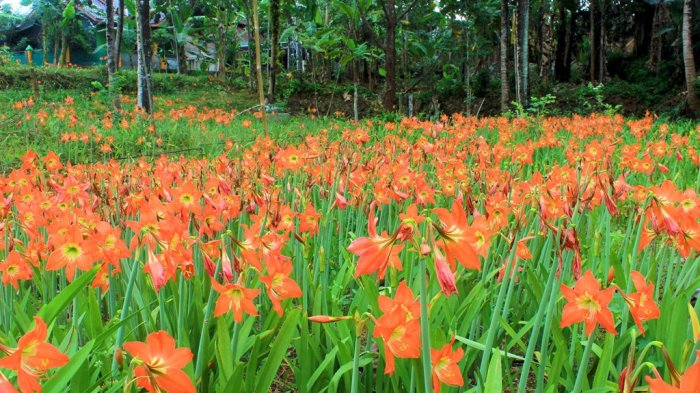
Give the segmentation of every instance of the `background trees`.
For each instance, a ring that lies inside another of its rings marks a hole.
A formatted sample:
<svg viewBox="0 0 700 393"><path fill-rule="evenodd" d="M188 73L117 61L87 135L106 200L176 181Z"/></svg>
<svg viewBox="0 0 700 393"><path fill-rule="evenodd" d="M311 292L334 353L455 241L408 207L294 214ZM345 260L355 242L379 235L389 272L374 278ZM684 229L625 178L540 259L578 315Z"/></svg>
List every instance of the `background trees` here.
<svg viewBox="0 0 700 393"><path fill-rule="evenodd" d="M441 0L432 3L414 0L260 0L255 13L252 0L148 0L128 1L108 0L109 40L110 76L119 66L122 51L136 52L137 14L143 16L142 30L146 36L152 24L154 35L142 44L144 56L157 44L158 52L149 60L157 64L167 57L166 72L186 73L210 70L222 81L246 83L253 92L260 86L268 103L282 106L295 95L329 113L332 106L352 102L356 112L371 110L432 113L440 110L489 113L514 109L513 101L524 109L551 93L568 105L593 92L592 87L604 83L606 97L636 113L664 102L687 102L688 114L698 107L695 91L697 72L693 66L700 51L700 29L697 22L700 0L482 0L471 2L460 0ZM92 0L27 0L42 25L42 47L54 49L58 64L64 62L73 32L80 29L77 17ZM253 18L259 18L261 79L257 80L253 38ZM329 94L329 99L318 99L319 94Z"/></svg>

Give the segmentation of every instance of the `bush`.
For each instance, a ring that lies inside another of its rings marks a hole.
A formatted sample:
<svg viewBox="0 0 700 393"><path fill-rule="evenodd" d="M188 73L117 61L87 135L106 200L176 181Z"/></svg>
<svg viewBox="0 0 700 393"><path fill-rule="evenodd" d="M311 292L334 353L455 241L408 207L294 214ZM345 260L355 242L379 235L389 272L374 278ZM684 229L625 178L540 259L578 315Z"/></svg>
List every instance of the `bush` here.
<svg viewBox="0 0 700 393"><path fill-rule="evenodd" d="M33 67L15 64L10 62L0 66L0 89L32 89L32 70L40 82L41 87L46 90L65 89L72 89L88 91L95 90L96 83L107 85L107 71L105 66L81 68ZM156 94L168 94L178 92L190 88L210 84L211 75L205 73L192 75L153 73L153 89ZM123 70L118 72L117 77L122 92L135 92L137 88L137 76L135 70ZM213 86L220 88L221 84L218 80Z"/></svg>

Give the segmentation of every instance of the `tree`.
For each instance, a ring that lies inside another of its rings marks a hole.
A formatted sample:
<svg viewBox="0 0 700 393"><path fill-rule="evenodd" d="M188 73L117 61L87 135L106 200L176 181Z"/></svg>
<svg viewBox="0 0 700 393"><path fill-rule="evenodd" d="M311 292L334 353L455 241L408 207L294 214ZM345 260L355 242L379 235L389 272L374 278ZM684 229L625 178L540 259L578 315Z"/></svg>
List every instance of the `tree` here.
<svg viewBox="0 0 700 393"><path fill-rule="evenodd" d="M262 63L261 59L260 38L259 25L258 4L258 0L252 0L252 9L253 25L255 45L255 63L257 83L257 87L260 109L262 116L263 123L265 134L268 134L267 118L266 113L265 100L263 92Z"/></svg>
<svg viewBox="0 0 700 393"><path fill-rule="evenodd" d="M273 104L275 100L277 70L279 53L280 21L280 9L282 0L270 0L270 23L271 27L270 32L270 64L269 73L268 96L268 101Z"/></svg>
<svg viewBox="0 0 700 393"><path fill-rule="evenodd" d="M150 13L150 9L149 0L137 0L136 30L137 40L137 106L145 111L146 113L151 114L153 109L153 105L151 83L151 52Z"/></svg>
<svg viewBox="0 0 700 393"><path fill-rule="evenodd" d="M124 28L125 6L125 0L118 0L118 18L116 30L115 35L115 43L114 41L115 50L116 68L121 68L121 50L123 39Z"/></svg>
<svg viewBox="0 0 700 393"><path fill-rule="evenodd" d="M518 15L520 19L518 24L519 30L520 52L520 69L521 105L526 106L529 104L528 85L529 55L529 0L519 0L519 11Z"/></svg>
<svg viewBox="0 0 700 393"><path fill-rule="evenodd" d="M396 109L397 78L396 77L397 54L396 47L396 33L398 21L404 18L417 2L417 0L412 1L401 9L397 9L396 0L379 0L384 15L385 23L385 37L383 41L380 41L369 23L365 12L361 6L358 9L362 18L365 30L384 52L385 57L384 66L386 88L383 101L383 106L386 111L392 111Z"/></svg>
<svg viewBox="0 0 700 393"><path fill-rule="evenodd" d="M119 93L116 84L116 68L117 64L115 40L114 11L114 0L106 0L105 6L106 8L106 29L107 58L108 80L108 85L109 93L112 99L114 109L119 109L120 107Z"/></svg>
<svg viewBox="0 0 700 393"><path fill-rule="evenodd" d="M508 63L507 64L508 42L508 35L509 31L508 26L508 0L501 0L500 36L500 67L501 89L501 111L505 112L508 108L509 102L509 87L507 71Z"/></svg>
<svg viewBox="0 0 700 393"><path fill-rule="evenodd" d="M698 100L695 89L695 82L697 77L694 59L692 41L692 10L691 6L692 0L685 0L683 10L682 38L683 54L687 95L687 103L689 108L694 114L698 114L699 109Z"/></svg>

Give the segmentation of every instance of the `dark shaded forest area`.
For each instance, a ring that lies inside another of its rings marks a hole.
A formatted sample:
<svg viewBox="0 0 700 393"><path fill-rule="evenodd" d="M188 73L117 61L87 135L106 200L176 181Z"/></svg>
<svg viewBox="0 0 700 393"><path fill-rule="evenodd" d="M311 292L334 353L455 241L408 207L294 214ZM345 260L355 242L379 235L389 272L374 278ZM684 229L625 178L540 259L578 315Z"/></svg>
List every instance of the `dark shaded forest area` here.
<svg viewBox="0 0 700 393"><path fill-rule="evenodd" d="M472 114L495 114L509 111L554 114L611 111L641 115L648 110L673 116L693 116L698 112L696 63L700 54L699 0L490 0L473 2L450 0L432 2L413 0L262 0L233 0L182 0L121 2L117 0L25 0L32 11L27 15L15 15L7 5L0 14L0 40L10 52L22 54L27 45L47 50L42 62L60 65L70 62L70 52L105 53L113 85L118 67L135 68L145 76L149 72L206 73L257 93L258 84L265 101L293 111L346 112L357 116L387 112L407 114L457 112ZM255 37L259 37L260 84L256 75Z"/></svg>

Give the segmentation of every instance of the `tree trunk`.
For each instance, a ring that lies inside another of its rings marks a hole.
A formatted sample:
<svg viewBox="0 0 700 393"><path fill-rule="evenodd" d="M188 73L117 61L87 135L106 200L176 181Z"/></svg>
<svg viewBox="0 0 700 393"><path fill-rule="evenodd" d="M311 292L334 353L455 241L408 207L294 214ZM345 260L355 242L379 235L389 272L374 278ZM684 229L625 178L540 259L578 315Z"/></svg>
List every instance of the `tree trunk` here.
<svg viewBox="0 0 700 393"><path fill-rule="evenodd" d="M578 14L578 1L576 1L572 10L571 13L569 25L569 29L566 40L565 53L564 63L567 81L570 79L572 64L573 54L576 47L576 36L577 26L576 26Z"/></svg>
<svg viewBox="0 0 700 393"><path fill-rule="evenodd" d="M257 84L257 89L261 114L262 112L262 117L265 134L268 134L267 118L266 114L265 101L263 90L262 66L261 61L260 36L259 31L258 8L257 0L252 0L252 12L254 28L255 52L255 60Z"/></svg>
<svg viewBox="0 0 700 393"><path fill-rule="evenodd" d="M178 73L185 74L189 73L188 72L187 56L186 47L186 41L185 43L181 45L177 44Z"/></svg>
<svg viewBox="0 0 700 393"><path fill-rule="evenodd" d="M606 0L600 0L599 9L599 16L598 21L599 25L598 42L598 82L603 83L605 79L606 67L606 48L605 44L606 38L606 16L607 12L606 7Z"/></svg>
<svg viewBox="0 0 700 393"><path fill-rule="evenodd" d="M385 111L391 111L395 110L396 104L396 92L397 88L396 75L396 55L395 39L397 20L395 5L395 0L386 0L384 11L386 22L386 34L384 46L385 58L385 69L386 73L385 77L386 89L383 103Z"/></svg>
<svg viewBox="0 0 700 393"><path fill-rule="evenodd" d="M151 56L149 12L150 14L149 0L137 0L136 32L137 50L137 106L144 110L148 114L152 114L153 106L151 84Z"/></svg>
<svg viewBox="0 0 700 393"><path fill-rule="evenodd" d="M590 0L589 5L590 31L589 35L590 45L590 52L589 75L590 81L594 83L599 81L601 43L601 35L600 12L598 8L598 0Z"/></svg>
<svg viewBox="0 0 700 393"><path fill-rule="evenodd" d="M700 109L698 105L698 98L695 89L695 82L697 77L694 59L692 41L692 21L693 15L691 6L692 0L685 0L683 10L682 39L683 53L687 94L687 101L689 109L696 115L697 115Z"/></svg>
<svg viewBox="0 0 700 393"><path fill-rule="evenodd" d="M116 67L117 69L121 68L122 63L121 54L121 50L123 37L124 21L125 5L124 7L125 0L119 0L118 13L119 14L117 23L115 42L115 49Z"/></svg>
<svg viewBox="0 0 700 393"><path fill-rule="evenodd" d="M519 25L520 31L520 57L521 55L520 64L521 70L520 74L521 82L521 96L522 100L521 104L524 106L529 106L528 80L529 58L529 0L520 0L519 4L520 8L519 16L521 21Z"/></svg>
<svg viewBox="0 0 700 393"><path fill-rule="evenodd" d="M68 45L68 37L64 30L62 30L61 35L61 48L59 57L58 62L58 66L61 67L65 65L66 63L66 56Z"/></svg>
<svg viewBox="0 0 700 393"><path fill-rule="evenodd" d="M55 34L54 36L53 55L53 59L52 61L55 66L58 65L59 56L60 52L60 39L59 35Z"/></svg>
<svg viewBox="0 0 700 393"><path fill-rule="evenodd" d="M277 69L279 53L279 46L280 12L281 0L270 0L270 21L271 25L270 44L270 66L268 92L268 103L275 103Z"/></svg>
<svg viewBox="0 0 700 393"><path fill-rule="evenodd" d="M229 14L228 10L219 10L218 25L218 41L216 46L217 52L217 77L222 81L226 79L227 42L227 35L229 23Z"/></svg>
<svg viewBox="0 0 700 393"><path fill-rule="evenodd" d="M119 92L116 83L116 79L115 75L116 71L116 53L115 40L114 17L114 5L113 0L106 0L105 7L106 5L106 34L107 56L108 82L108 88L110 96L111 96L114 109L119 109L120 105L119 98Z"/></svg>
<svg viewBox="0 0 700 393"><path fill-rule="evenodd" d="M541 15L543 19L540 23L540 35L539 39L540 47L540 63L539 61L540 68L539 72L542 83L546 84L549 80L552 61L552 45L553 33L552 26L554 18L554 14L548 2L543 2L541 5Z"/></svg>
<svg viewBox="0 0 700 393"><path fill-rule="evenodd" d="M567 69L565 59L566 61L567 39L567 26L571 25L567 21L567 10L562 0L560 2L559 7L559 21L557 33L556 51L555 58L555 77L557 81L566 82L569 80L569 73Z"/></svg>
<svg viewBox="0 0 700 393"><path fill-rule="evenodd" d="M522 80L520 76L520 69L519 65L520 59L520 41L519 37L520 33L519 24L519 14L520 12L519 7L516 7L513 12L511 29L513 50L513 68L515 75L515 96L517 104L522 104L521 86Z"/></svg>
<svg viewBox="0 0 700 393"><path fill-rule="evenodd" d="M501 10L500 33L500 67L501 89L501 111L503 112L507 111L509 104L509 86L507 72L508 35L508 0L501 0Z"/></svg>
<svg viewBox="0 0 700 393"><path fill-rule="evenodd" d="M247 47L248 53L249 84L249 88L253 91L257 83L256 79L255 62L255 56L254 45L255 44L251 45L251 40L254 36L254 32L252 28L251 28L253 19L251 7L251 2L247 0L243 1L244 6L244 10L246 18L246 29L248 37Z"/></svg>
<svg viewBox="0 0 700 393"><path fill-rule="evenodd" d="M42 26L41 33L43 61L43 65L46 66L48 63L48 34L44 24Z"/></svg>

